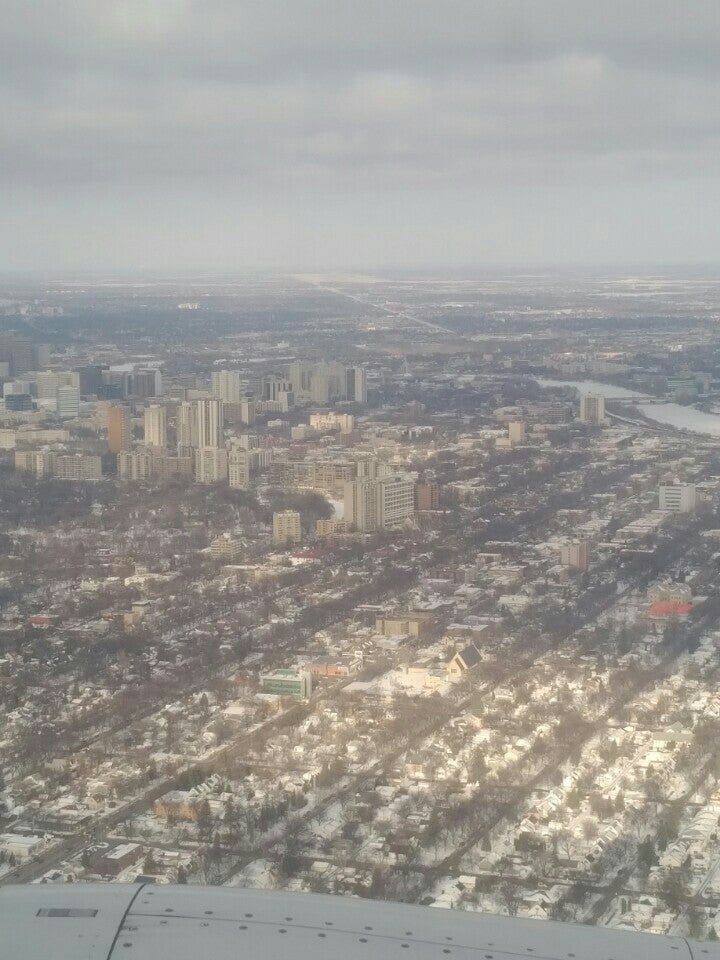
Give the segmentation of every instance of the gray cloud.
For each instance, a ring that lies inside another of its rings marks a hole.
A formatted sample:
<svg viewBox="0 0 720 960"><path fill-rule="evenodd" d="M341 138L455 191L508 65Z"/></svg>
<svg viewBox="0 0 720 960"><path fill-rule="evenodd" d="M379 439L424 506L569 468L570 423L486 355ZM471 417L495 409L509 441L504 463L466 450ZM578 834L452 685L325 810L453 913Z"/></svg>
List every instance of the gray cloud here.
<svg viewBox="0 0 720 960"><path fill-rule="evenodd" d="M56 0L2 0L0 42L0 189L44 195L60 190L69 200L101 187L92 200L102 206L102 191L135 190L200 199L219 191L263 202L265 198L414 191L418 198L439 190L479 191L715 179L720 175L720 8L715 0L605 0L362 0Z"/></svg>

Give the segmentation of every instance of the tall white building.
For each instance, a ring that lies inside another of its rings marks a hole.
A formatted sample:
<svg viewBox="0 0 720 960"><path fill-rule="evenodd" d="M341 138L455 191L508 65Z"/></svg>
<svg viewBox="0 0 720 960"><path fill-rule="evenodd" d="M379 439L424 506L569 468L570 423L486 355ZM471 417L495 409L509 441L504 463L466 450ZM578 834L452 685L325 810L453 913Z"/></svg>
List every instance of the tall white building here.
<svg viewBox="0 0 720 960"><path fill-rule="evenodd" d="M188 401L183 401L178 405L177 412L177 445L179 454L187 454L198 446L198 430L197 409L195 403Z"/></svg>
<svg viewBox="0 0 720 960"><path fill-rule="evenodd" d="M697 491L694 484L677 484L661 485L659 489L659 506L660 510L676 513L688 513L696 510L698 503Z"/></svg>
<svg viewBox="0 0 720 960"><path fill-rule="evenodd" d="M602 395L596 394L586 394L581 396L580 401L580 421L599 424L605 422L605 399Z"/></svg>
<svg viewBox="0 0 720 960"><path fill-rule="evenodd" d="M158 405L148 405L144 411L144 423L145 445L160 448L165 448L167 444L167 416L165 407Z"/></svg>
<svg viewBox="0 0 720 960"><path fill-rule="evenodd" d="M345 483L344 489L344 518L352 527L361 532L370 532L377 529L377 490L376 483L373 479L361 478Z"/></svg>
<svg viewBox="0 0 720 960"><path fill-rule="evenodd" d="M400 523L414 515L415 509L415 482L411 477L404 475L395 475L381 478L377 482L377 518L378 526L382 528Z"/></svg>
<svg viewBox="0 0 720 960"><path fill-rule="evenodd" d="M239 371L233 370L225 369L213 372L211 378L213 395L227 403L240 403L244 396L244 385Z"/></svg>
<svg viewBox="0 0 720 960"><path fill-rule="evenodd" d="M59 386L56 393L57 413L59 417L69 419L78 417L80 409L80 391L78 386L69 386Z"/></svg>
<svg viewBox="0 0 720 960"><path fill-rule="evenodd" d="M214 399L201 399L196 401L197 431L197 447L202 448L218 448L224 446L224 433L223 400Z"/></svg>

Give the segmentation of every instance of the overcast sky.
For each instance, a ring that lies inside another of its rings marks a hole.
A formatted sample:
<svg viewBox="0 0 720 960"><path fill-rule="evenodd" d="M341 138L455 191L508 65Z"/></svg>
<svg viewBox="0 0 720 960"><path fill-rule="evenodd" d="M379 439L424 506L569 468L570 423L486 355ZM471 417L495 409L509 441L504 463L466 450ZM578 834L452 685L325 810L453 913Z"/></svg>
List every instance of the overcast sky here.
<svg viewBox="0 0 720 960"><path fill-rule="evenodd" d="M720 261L720 2L714 0L179 0L0 0L0 270L208 270L432 267L514 263Z"/></svg>

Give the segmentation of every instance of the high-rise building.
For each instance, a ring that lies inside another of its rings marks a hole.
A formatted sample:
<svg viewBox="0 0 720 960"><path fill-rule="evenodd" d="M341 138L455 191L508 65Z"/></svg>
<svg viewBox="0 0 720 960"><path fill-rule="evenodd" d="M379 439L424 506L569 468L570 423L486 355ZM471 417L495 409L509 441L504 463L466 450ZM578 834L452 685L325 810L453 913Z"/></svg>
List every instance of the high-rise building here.
<svg viewBox="0 0 720 960"><path fill-rule="evenodd" d="M110 405L107 410L108 447L110 452L118 454L122 451L131 449L132 441L131 413L128 407L117 405Z"/></svg>
<svg viewBox="0 0 720 960"><path fill-rule="evenodd" d="M698 503L697 491L695 484L687 484L676 483L659 486L659 508L664 511L675 513L687 513L696 511Z"/></svg>
<svg viewBox="0 0 720 960"><path fill-rule="evenodd" d="M303 361L295 361L289 365L288 378L292 386L292 389L296 399L304 402L311 398L311 385L314 367L314 364Z"/></svg>
<svg viewBox="0 0 720 960"><path fill-rule="evenodd" d="M377 482L377 525L382 528L401 523L414 515L415 505L415 484L413 479L406 475L399 474L380 478Z"/></svg>
<svg viewBox="0 0 720 960"><path fill-rule="evenodd" d="M167 444L167 416L166 407L159 405L151 405L144 408L144 422L145 444L147 446L165 448Z"/></svg>
<svg viewBox="0 0 720 960"><path fill-rule="evenodd" d="M62 418L75 418L79 416L80 408L80 391L78 386L59 386L56 391L56 407L58 416Z"/></svg>
<svg viewBox="0 0 720 960"><path fill-rule="evenodd" d="M367 378L365 369L361 367L350 367L346 369L345 386L345 394L344 399L363 404L367 403Z"/></svg>
<svg viewBox="0 0 720 960"><path fill-rule="evenodd" d="M584 571L588 569L589 555L589 546L587 541L582 540L578 540L561 545L560 556L561 565Z"/></svg>
<svg viewBox="0 0 720 960"><path fill-rule="evenodd" d="M177 413L177 444L179 455L189 455L198 445L198 428L197 409L195 403L188 401L183 401L178 404Z"/></svg>
<svg viewBox="0 0 720 960"><path fill-rule="evenodd" d="M217 538L211 542L210 548L211 558L228 563L234 563L241 559L245 552L245 544L242 538L238 537L234 537L226 534Z"/></svg>
<svg viewBox="0 0 720 960"><path fill-rule="evenodd" d="M13 333L2 333L0 337L0 361L8 363L10 375L15 377L32 370L38 370L45 366L48 360L48 350L46 345L35 344L29 339Z"/></svg>
<svg viewBox="0 0 720 960"><path fill-rule="evenodd" d="M214 371L211 376L212 388L212 392L214 396L221 399L226 403L239 403L243 399L244 391L244 384L239 371L224 369L225 370Z"/></svg>
<svg viewBox="0 0 720 960"><path fill-rule="evenodd" d="M213 447L201 447L196 450L195 457L195 478L198 483L211 484L226 482L228 478L228 453L225 448Z"/></svg>
<svg viewBox="0 0 720 960"><path fill-rule="evenodd" d="M284 544L300 542L302 538L301 517L299 512L291 510L286 510L273 513L273 542L277 544Z"/></svg>
<svg viewBox="0 0 720 960"><path fill-rule="evenodd" d="M353 528L361 532L373 532L377 527L377 488L375 479L361 478L344 483L344 517Z"/></svg>
<svg viewBox="0 0 720 960"><path fill-rule="evenodd" d="M136 368L129 376L126 385L127 394L138 399L144 399L154 397L158 397L162 395L162 375L160 369L154 368Z"/></svg>
<svg viewBox="0 0 720 960"><path fill-rule="evenodd" d="M153 474L153 457L151 451L144 449L138 449L134 451L121 451L117 456L117 472L119 480L137 481L149 479Z"/></svg>
<svg viewBox="0 0 720 960"><path fill-rule="evenodd" d="M605 400L604 396L597 394L583 394L580 399L580 421L598 424L605 422Z"/></svg>
<svg viewBox="0 0 720 960"><path fill-rule="evenodd" d="M415 489L415 506L417 511L427 511L438 510L440 505L440 489L438 483L417 483Z"/></svg>
<svg viewBox="0 0 720 960"><path fill-rule="evenodd" d="M255 422L256 416L256 404L254 398L250 396L245 396L241 401L240 405L241 413L241 422L246 425L251 425Z"/></svg>
<svg viewBox="0 0 720 960"><path fill-rule="evenodd" d="M210 399L200 399L196 401L197 433L197 448L219 448L224 446L224 433L223 400L212 398Z"/></svg>
<svg viewBox="0 0 720 960"><path fill-rule="evenodd" d="M98 395L102 389L103 385L103 367L98 365L89 365L78 368L79 384L81 395Z"/></svg>
<svg viewBox="0 0 720 960"><path fill-rule="evenodd" d="M53 472L54 462L54 454L48 451L36 450L16 450L14 454L14 462L15 470L19 472L25 472L33 474L36 478L40 479L51 476Z"/></svg>
<svg viewBox="0 0 720 960"><path fill-rule="evenodd" d="M33 400L31 394L22 392L24 393L4 393L4 400L6 411L17 412L27 412L33 410Z"/></svg>
<svg viewBox="0 0 720 960"><path fill-rule="evenodd" d="M228 480L231 487L242 489L248 489L250 485L250 457L247 450L238 446L233 446L229 453L228 460Z"/></svg>

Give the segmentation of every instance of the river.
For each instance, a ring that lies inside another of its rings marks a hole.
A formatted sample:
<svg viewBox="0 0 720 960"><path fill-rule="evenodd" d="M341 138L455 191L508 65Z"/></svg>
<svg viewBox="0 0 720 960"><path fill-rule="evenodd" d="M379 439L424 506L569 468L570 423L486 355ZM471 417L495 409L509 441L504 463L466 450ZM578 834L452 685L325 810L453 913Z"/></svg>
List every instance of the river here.
<svg viewBox="0 0 720 960"><path fill-rule="evenodd" d="M706 413L691 407L670 402L664 403L650 403L638 402L634 405L650 420L671 426L677 429L710 436L720 436L720 415ZM592 380L577 381L548 379L536 377L538 384L544 387L571 387L582 393L591 393L598 394L610 399L631 400L645 396L638 392L610 384Z"/></svg>

